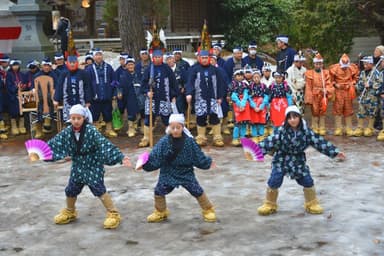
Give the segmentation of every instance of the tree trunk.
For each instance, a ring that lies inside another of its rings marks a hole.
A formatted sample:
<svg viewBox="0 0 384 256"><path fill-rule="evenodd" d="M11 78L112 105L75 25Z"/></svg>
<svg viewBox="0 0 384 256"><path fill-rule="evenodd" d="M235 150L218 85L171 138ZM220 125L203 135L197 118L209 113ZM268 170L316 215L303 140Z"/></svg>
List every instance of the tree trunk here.
<svg viewBox="0 0 384 256"><path fill-rule="evenodd" d="M139 0L119 0L118 10L119 18L119 26L121 42L123 51L127 52L136 59L140 58L139 57L139 53L140 49L146 46L145 42L144 31L142 21L142 15L141 10L139 7Z"/></svg>

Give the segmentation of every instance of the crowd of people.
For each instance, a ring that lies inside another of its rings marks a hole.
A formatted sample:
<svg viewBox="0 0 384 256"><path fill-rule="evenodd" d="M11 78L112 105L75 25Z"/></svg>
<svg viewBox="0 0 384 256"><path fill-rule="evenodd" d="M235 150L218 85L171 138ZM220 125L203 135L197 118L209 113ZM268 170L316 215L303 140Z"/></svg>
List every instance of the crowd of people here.
<svg viewBox="0 0 384 256"><path fill-rule="evenodd" d="M21 72L21 62L4 55L0 56L0 139L7 139L10 133L15 136L27 133L24 116L20 108L19 96L20 91L35 91L35 79L41 76L51 77L54 84L51 106L61 106L63 123L69 120L69 109L74 105L80 104L89 109L92 114L93 124L108 137L117 137L121 127L127 127L127 137L135 137L139 131L143 134L139 147L149 147L152 128L159 118L166 127L171 113L185 113L188 127L197 126L196 142L201 146L207 145L207 126L210 126L214 146L224 147L223 134L232 135L232 145L240 146L240 139L247 136L258 142L283 125L286 107L295 104L303 115L306 104L311 106L311 126L315 133L324 135L330 130L324 125L329 101L333 101L332 115L335 121L334 136L373 136L375 119L377 120L378 140L384 140L384 131L382 127L384 99L383 83L384 57L384 45L377 46L373 56L365 56L358 65L352 62L346 54L341 55L339 63L329 65L325 68L323 57L318 52L311 61L288 45L288 36L281 35L276 38L276 44L279 49L276 58L276 70L272 70L272 66L257 55L257 45L255 41L249 43L245 58L242 47L234 47L232 56L225 60L221 55L222 44L213 44L211 50L198 50L196 61L193 65L183 59L181 50L175 49L171 52L144 49L140 50L140 59L136 60L126 52L119 55L120 66L115 70L104 59L102 49L95 48L86 54L84 63L79 63L77 56L69 56L65 59L63 53L56 53L53 63L48 57L40 61L30 60L26 66L27 72ZM53 113L49 115L38 115L37 123L32 126L34 138L40 138L53 131L52 126ZM352 121L354 100L358 100L357 127L353 129ZM114 118L127 123L129 125L114 125ZM313 61L313 70L308 64ZM9 120L4 120L6 112Z"/></svg>

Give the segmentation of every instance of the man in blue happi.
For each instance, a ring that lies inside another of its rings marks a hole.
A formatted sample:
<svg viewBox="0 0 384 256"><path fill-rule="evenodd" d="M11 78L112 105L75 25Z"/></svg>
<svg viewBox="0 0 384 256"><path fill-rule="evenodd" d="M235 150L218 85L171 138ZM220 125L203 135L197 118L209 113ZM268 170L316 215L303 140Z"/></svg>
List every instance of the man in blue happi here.
<svg viewBox="0 0 384 256"><path fill-rule="evenodd" d="M233 49L233 57L227 59L227 60L224 65L224 68L229 78L232 78L233 76L234 71L241 69L246 65L246 63L242 56L243 56L243 51L242 47L238 46L234 48Z"/></svg>
<svg viewBox="0 0 384 256"><path fill-rule="evenodd" d="M67 69L62 73L56 90L54 96L54 104L56 105L63 104L63 121L67 122L69 119L69 112L72 106L79 104L85 107L89 107L91 103L92 96L92 92L91 88L88 74L83 70L78 68L78 60L76 56L68 56L67 61Z"/></svg>
<svg viewBox="0 0 384 256"><path fill-rule="evenodd" d="M154 50L153 53L152 64L145 71L143 76L142 85L143 93L146 94L145 107L144 135L138 146L141 147L145 147L149 146L149 136L151 132L149 128L150 120L150 111L152 111L153 118L153 123L159 115L164 125L168 125L168 120L172 110L171 102L175 103L178 92L175 75L168 65L163 63L163 54L162 50ZM152 110L150 108L149 100L152 100Z"/></svg>
<svg viewBox="0 0 384 256"><path fill-rule="evenodd" d="M135 71L139 76L140 80L142 80L145 70L150 66L151 62L149 52L146 48L142 48L140 51L140 61L135 64Z"/></svg>
<svg viewBox="0 0 384 256"><path fill-rule="evenodd" d="M190 64L185 60L182 57L182 50L178 48L176 48L172 53L174 56L177 67L181 70L188 71L189 67L190 69Z"/></svg>
<svg viewBox="0 0 384 256"><path fill-rule="evenodd" d="M115 99L116 87L117 83L115 73L110 65L103 60L103 51L97 47L93 52L94 63L86 68L86 72L90 78L91 87L93 92L90 110L91 110L94 122L98 122L101 112L103 116L103 120L106 124L106 128L105 133L107 137L117 137L117 133L112 129L112 100Z"/></svg>
<svg viewBox="0 0 384 256"><path fill-rule="evenodd" d="M288 36L284 35L280 35L276 37L277 48L278 47L280 51L277 53L276 60L277 66L276 71L280 73L285 72L288 68L292 66L294 59L295 54L296 56L296 51L288 45L288 40L289 40Z"/></svg>
<svg viewBox="0 0 384 256"><path fill-rule="evenodd" d="M127 110L128 124L128 129L127 133L128 137L135 137L136 133L134 122L136 121L137 115L140 111L139 105L139 101L136 92L137 83L140 90L140 83L138 80L138 75L135 71L135 59L128 55L124 62L126 62L125 67L126 67L119 77L118 83L119 81L118 89L119 91L118 96L119 108L122 114Z"/></svg>
<svg viewBox="0 0 384 256"><path fill-rule="evenodd" d="M62 73L67 70L67 66L65 64L65 60L64 56L61 52L54 54L54 59L55 63L53 71L56 75L57 78L60 78L61 73Z"/></svg>
<svg viewBox="0 0 384 256"><path fill-rule="evenodd" d="M175 57L172 53L167 53L166 56L166 62L173 72L174 72L176 80L178 91L176 102L177 109L179 113L184 113L186 110L186 106L185 89L185 85L187 82L188 71L177 65L175 61Z"/></svg>
<svg viewBox="0 0 384 256"><path fill-rule="evenodd" d="M217 43L212 46L212 52L215 57L216 55L216 61L218 66L222 68L224 68L225 62L225 60L221 57L222 45L219 43Z"/></svg>
<svg viewBox="0 0 384 256"><path fill-rule="evenodd" d="M196 142L201 146L207 145L206 130L207 122L209 117L209 122L212 126L213 136L213 145L219 147L224 146L223 138L221 134L221 129L220 120L223 116L221 105L225 92L226 85L217 67L210 64L210 59L208 50L200 50L199 55L199 63L195 65L190 69L188 82L186 88L186 99L188 104L192 103L192 98L194 98L194 106L196 117L198 135L196 138Z"/></svg>
<svg viewBox="0 0 384 256"><path fill-rule="evenodd" d="M261 71L264 64L263 60L259 57L257 55L257 45L255 41L251 41L249 44L248 49L248 56L244 57L243 59L247 65L248 64L252 69L257 69Z"/></svg>

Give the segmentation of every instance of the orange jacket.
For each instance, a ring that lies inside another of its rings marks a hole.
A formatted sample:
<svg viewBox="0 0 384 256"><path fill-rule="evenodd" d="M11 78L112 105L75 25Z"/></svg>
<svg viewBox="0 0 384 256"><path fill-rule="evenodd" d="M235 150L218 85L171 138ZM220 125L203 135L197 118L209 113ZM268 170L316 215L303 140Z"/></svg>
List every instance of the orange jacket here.
<svg viewBox="0 0 384 256"><path fill-rule="evenodd" d="M306 104L312 104L313 102L313 97L321 93L322 95L324 92L324 86L326 95L328 98L332 97L334 90L334 89L331 83L329 70L323 70L319 73L314 70L310 70L306 71L305 75L306 79L305 94L304 99Z"/></svg>

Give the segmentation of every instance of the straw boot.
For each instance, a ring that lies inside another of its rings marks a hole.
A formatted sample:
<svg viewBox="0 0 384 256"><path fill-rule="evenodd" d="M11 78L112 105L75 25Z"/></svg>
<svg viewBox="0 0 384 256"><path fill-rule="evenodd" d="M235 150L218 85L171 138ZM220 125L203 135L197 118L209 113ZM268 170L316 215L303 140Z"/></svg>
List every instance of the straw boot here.
<svg viewBox="0 0 384 256"><path fill-rule="evenodd" d="M169 215L169 212L167 208L166 207L166 200L165 196L161 196L155 195L155 208L154 212L147 217L147 221L151 223L154 222L160 222L166 220Z"/></svg>

